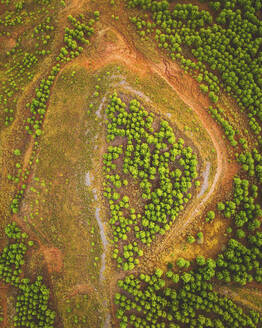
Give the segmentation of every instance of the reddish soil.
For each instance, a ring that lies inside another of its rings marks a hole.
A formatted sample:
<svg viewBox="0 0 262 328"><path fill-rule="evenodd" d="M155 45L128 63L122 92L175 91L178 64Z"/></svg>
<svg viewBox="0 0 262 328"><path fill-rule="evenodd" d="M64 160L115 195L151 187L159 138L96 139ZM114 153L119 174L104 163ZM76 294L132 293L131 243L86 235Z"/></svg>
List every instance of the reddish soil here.
<svg viewBox="0 0 262 328"><path fill-rule="evenodd" d="M35 139L31 138L30 139L29 145L25 153L23 165L23 170L27 170L26 169L28 166L30 159L33 149L34 145L34 140Z"/></svg>
<svg viewBox="0 0 262 328"><path fill-rule="evenodd" d="M68 298L71 298L79 294L86 294L91 297L96 299L101 302L102 305L103 301L100 294L96 288L92 286L92 284L88 282L84 283L86 284L79 284L74 286L68 296Z"/></svg>
<svg viewBox="0 0 262 328"><path fill-rule="evenodd" d="M160 64L156 64L137 50L133 43L126 39L124 35L119 31L114 30L109 27L104 30L99 32L99 39L101 39L96 52L96 57L87 60L84 56L80 56L76 61L94 71L107 65L116 62L120 62L126 65L130 70L135 72L139 76L144 76L150 74L155 73L165 80L186 104L191 107L198 116L203 126L208 133L213 143L217 153L217 161L216 174L209 191L202 201L193 201L185 214L175 223L170 231L165 236L154 250L154 254L159 254L171 244L186 228L215 193L218 185L222 186L227 185L238 171L238 165L234 163L229 164L228 160L229 156L226 143L223 138L223 133L206 110L210 103L206 96L201 93L197 82L187 74L175 63L163 58ZM39 242L40 250L43 254L48 268L48 273L57 272L61 272L63 265L63 256L59 249L52 247L46 247L41 244L38 238L33 238ZM99 298L97 291L93 288L91 284L85 283L74 287L69 297L86 292ZM111 297L111 307L114 292L117 287L116 282L122 276L116 273L111 279L109 288ZM12 217L30 236L35 235L27 227L27 225L17 216ZM83 0L74 0L68 8L76 10L83 5ZM107 39L106 32L111 29L118 39L113 42ZM28 160L32 151L32 141L25 158L24 167L28 167Z"/></svg>
<svg viewBox="0 0 262 328"><path fill-rule="evenodd" d="M63 256L61 251L57 248L53 247L49 247L43 244L39 238L36 235L28 226L19 216L15 215L14 214L11 220L16 222L30 237L30 239L32 239L37 242L40 247L39 252L43 254L47 267L49 273L51 273L55 272L59 273L62 271L63 265ZM42 234L42 233L39 229L38 233ZM45 238L45 236L42 237Z"/></svg>
<svg viewBox="0 0 262 328"><path fill-rule="evenodd" d="M96 58L92 58L89 63L84 56L79 61L83 66L87 66L89 69L96 70L111 63L118 62L124 63L130 70L135 72L140 76L144 76L151 73L156 73L161 76L186 104L192 108L198 116L203 126L208 133L214 145L217 155L217 162L216 173L208 192L201 201L195 199L187 209L186 213L179 218L170 230L161 240L161 243L158 243L154 253L159 254L169 247L174 241L189 225L202 210L211 197L213 198L219 186L227 186L239 169L237 162L229 163L228 159L230 158L228 151L227 144L223 137L224 135L222 129L216 124L211 116L207 111L207 108L212 105L208 98L200 92L198 83L188 74L187 75L178 64L163 58L159 65L147 58L137 50L132 42L129 42L121 32L111 28L106 28L98 33L101 40L98 45L96 54ZM107 33L110 29L118 39L113 42L107 39Z"/></svg>
<svg viewBox="0 0 262 328"><path fill-rule="evenodd" d="M70 11L71 14L72 10L76 10L82 8L85 1L86 0L72 0L69 5L70 6L68 6L63 10L67 11Z"/></svg>
<svg viewBox="0 0 262 328"><path fill-rule="evenodd" d="M226 296L232 298L233 301L242 305L246 306L246 307L261 313L261 308L255 304L251 302L239 294L240 293L235 292L229 288L225 287L221 288L219 288L218 292L221 294ZM248 290L244 290L248 293L250 292Z"/></svg>
<svg viewBox="0 0 262 328"><path fill-rule="evenodd" d="M246 292L250 294L254 295L258 297L260 297L261 301L262 299L262 292L261 285L258 286L261 286L257 289L245 288L245 292ZM261 302L261 306L262 308L262 304Z"/></svg>
<svg viewBox="0 0 262 328"><path fill-rule="evenodd" d="M8 316L7 315L7 294L9 286L0 284L0 298L2 309L3 315L3 319L4 319L1 325L2 327L6 327L7 325Z"/></svg>
<svg viewBox="0 0 262 328"><path fill-rule="evenodd" d="M240 167L235 163L228 163L229 156L226 143L223 138L223 132L206 110L211 104L207 97L201 93L198 83L194 79L184 72L182 68L177 63L171 62L164 58L160 64L156 64L148 59L136 49L132 43L128 42L120 32L112 29L114 34L118 37L117 41L113 42L108 41L106 37L106 32L110 29L106 28L104 31L100 31L99 34L103 41L98 48L96 53L97 57L87 62L86 57L81 57L80 63L92 70L96 70L109 64L120 61L126 65L131 71L135 71L138 75L143 76L152 73L157 73L170 85L183 101L195 111L199 118L203 126L207 131L212 141L217 152L217 169L219 177L221 178L220 185L228 183L236 173Z"/></svg>
<svg viewBox="0 0 262 328"><path fill-rule="evenodd" d="M44 246L40 246L40 251L44 256L45 261L47 265L48 271L50 273L56 272L59 273L62 271L63 267L63 256L61 252L58 248L52 247L49 248Z"/></svg>
<svg viewBox="0 0 262 328"><path fill-rule="evenodd" d="M30 239L32 239L38 243L40 245L42 244L41 240L39 238L32 230L32 228L29 228L27 223L18 216L19 215L14 214L11 219L11 221L15 221L23 230L23 231L27 233ZM40 235L43 240L48 241L48 240L45 235L44 235L40 229L37 229L37 233ZM32 223L28 218L28 221L32 227Z"/></svg>
<svg viewBox="0 0 262 328"><path fill-rule="evenodd" d="M119 272L121 273L116 273L111 277L110 278L109 289L110 303L110 307L112 318L111 318L113 323L112 327L115 327L117 321L114 301L114 296L116 292L117 292L119 288L117 284L118 280L122 279L125 277L126 273L124 272ZM136 273L134 272L130 272L131 274Z"/></svg>
<svg viewBox="0 0 262 328"><path fill-rule="evenodd" d="M251 288L253 288L249 290L252 291L253 291L261 294L261 300L262 298L262 285L255 281L252 282L248 284L250 285L247 285Z"/></svg>
<svg viewBox="0 0 262 328"><path fill-rule="evenodd" d="M9 51L16 45L16 39L14 38L8 38L3 36L3 37L0 38L0 50Z"/></svg>
<svg viewBox="0 0 262 328"><path fill-rule="evenodd" d="M170 230L164 237L161 237L161 241L155 244L155 249L149 253L156 254L159 260L159 254L165 253L174 243L196 217L204 208L206 204L218 191L218 187L227 189L234 176L240 168L236 162L229 163L230 156L228 151L227 144L223 137L223 131L214 121L210 114L207 112L207 108L212 105L207 97L201 93L198 83L194 79L184 72L182 68L177 64L168 60L163 57L160 64L156 64L139 52L130 40L126 40L124 35L119 31L110 28L106 28L98 33L98 38L102 39L98 44L96 51L96 57L89 58L89 63L85 57L80 57L78 60L80 64L94 71L106 66L106 65L119 62L125 64L129 70L135 72L138 76L142 77L149 74L156 73L168 83L169 85L190 108L198 115L199 119L209 135L212 141L217 154L217 162L216 173L208 192L201 200L195 199L187 209L185 213L179 218ZM116 273L111 278L110 285L111 311L114 315L114 310L113 296L117 289L117 280L122 276ZM108 40L106 32L110 30L117 36L117 40L113 41ZM116 322L115 316L113 315L112 321Z"/></svg>

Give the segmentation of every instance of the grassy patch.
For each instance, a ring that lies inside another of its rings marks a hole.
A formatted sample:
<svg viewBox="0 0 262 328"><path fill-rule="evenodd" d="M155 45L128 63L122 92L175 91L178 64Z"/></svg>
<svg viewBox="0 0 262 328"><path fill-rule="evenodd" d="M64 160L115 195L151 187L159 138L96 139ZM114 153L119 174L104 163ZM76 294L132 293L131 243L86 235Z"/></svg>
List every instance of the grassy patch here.
<svg viewBox="0 0 262 328"><path fill-rule="evenodd" d="M94 196L90 187L85 185L85 175L92 167L97 159L94 148L94 137L99 135L98 124L95 123L95 113L87 111L87 103L92 95L92 81L84 68L71 66L62 71L53 89L46 119L44 125L40 148L34 173L24 200L22 204L21 217L29 229L34 232L39 242L40 250L46 250L44 260L49 270L49 280L54 289L53 293L59 314L67 313L64 309L66 305L65 300L72 293L77 292L77 286L86 284L98 289L98 276L100 261L101 247L98 228L94 213ZM32 270L31 274L35 274L34 269L38 268L39 256L32 256L27 270ZM58 269L55 263L58 255L53 256L49 249L58 249L62 262L62 267ZM62 316L61 323L64 327L72 327L72 321L68 316ZM95 319L94 328L98 322L95 316L89 315L89 322ZM90 299L90 307L94 307L91 302L100 302L95 297Z"/></svg>

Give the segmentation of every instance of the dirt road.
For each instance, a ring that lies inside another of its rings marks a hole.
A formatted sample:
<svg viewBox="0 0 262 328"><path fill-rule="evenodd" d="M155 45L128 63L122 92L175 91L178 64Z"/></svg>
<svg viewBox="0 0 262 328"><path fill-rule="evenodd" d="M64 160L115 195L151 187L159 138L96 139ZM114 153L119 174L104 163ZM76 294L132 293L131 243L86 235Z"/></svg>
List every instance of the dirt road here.
<svg viewBox="0 0 262 328"><path fill-rule="evenodd" d="M175 63L163 58L161 62L157 64L147 58L137 50L132 42L129 42L121 32L106 26L105 30L99 31L99 37L102 41L97 49L96 58L79 58L78 63L86 67L90 70L95 71L112 63L123 63L129 70L134 72L139 76L144 76L151 73L155 73L165 80L168 84L179 96L197 115L203 127L209 135L212 141L217 154L216 171L215 175L207 191L202 198L193 200L185 212L177 220L168 233L161 237L161 242L155 244L154 248L151 252L159 255L171 245L174 241L194 220L196 216L200 214L211 197L213 197L219 186L228 184L237 172L239 168L236 163L228 163L229 155L226 142L223 137L223 132L206 110L211 104L206 96L201 93L197 82L187 74ZM118 279L124 276L118 273L112 274L110 283L111 309L114 314L113 296L117 288L116 284ZM110 29L118 38L113 42L107 41L106 34ZM113 314L113 322L115 318Z"/></svg>
<svg viewBox="0 0 262 328"><path fill-rule="evenodd" d="M125 64L128 68L139 76L143 76L154 73L167 82L168 84L179 96L197 115L204 129L206 130L212 141L217 154L216 171L215 175L207 191L202 198L193 200L183 215L180 216L167 234L161 238L161 242L155 245L154 249L150 250L155 254L161 254L164 250L168 249L177 237L194 221L195 217L201 213L207 203L215 194L219 186L226 185L238 171L238 165L235 163L228 163L229 155L226 142L223 138L223 133L206 110L211 104L206 96L201 93L197 82L182 70L179 65L164 58L161 59L160 63L156 63L137 50L133 42L131 42L121 32L107 26L105 29L99 31L98 36L101 41L98 45L95 58L88 58L81 55L74 63L78 63L95 71L109 64L117 62ZM42 248L49 270L61 271L62 261L57 267L53 265L57 258L61 259L61 255L57 256L58 252L51 248L47 250ZM113 309L113 303L112 299L116 288L116 282L122 275L115 273L111 278L110 285L111 305ZM74 288L74 293L81 293L82 290L93 291L90 285L81 285ZM106 33L111 30L117 39L113 41L106 38ZM83 2L79 1L72 2L77 8ZM29 146L27 157L29 159L32 150ZM16 221L21 224L22 222L15 216ZM24 164L27 166L27 158Z"/></svg>
<svg viewBox="0 0 262 328"><path fill-rule="evenodd" d="M251 302L239 294L240 293L235 292L229 288L225 287L218 289L218 291L219 293L228 297L232 298L232 300L238 303L258 312L262 313L262 308ZM249 289L245 289L246 294L247 293L251 293Z"/></svg>
<svg viewBox="0 0 262 328"><path fill-rule="evenodd" d="M184 231L201 212L212 196L214 196L218 186L224 185L230 182L239 169L237 162L229 163L229 155L226 143L223 137L223 132L220 127L216 124L211 116L206 110L211 104L208 98L200 92L198 83L191 77L183 71L183 70L177 63L169 61L165 58L162 58L161 62L157 64L147 58L136 49L133 43L128 41L120 32L112 28L107 27L99 32L99 36L102 40L101 45L97 50L97 57L88 61L83 56L80 60L79 63L95 71L111 63L120 62L126 65L130 70L135 72L141 76L145 76L146 74L155 73L165 80L168 84L179 96L197 115L203 127L209 135L212 141L217 154L216 172L213 180L208 189L208 192L203 195L202 199L193 201L184 214L180 216L170 230L164 236L153 252L160 255L163 250L168 248L174 239ZM107 41L106 34L110 30L118 38L113 42Z"/></svg>

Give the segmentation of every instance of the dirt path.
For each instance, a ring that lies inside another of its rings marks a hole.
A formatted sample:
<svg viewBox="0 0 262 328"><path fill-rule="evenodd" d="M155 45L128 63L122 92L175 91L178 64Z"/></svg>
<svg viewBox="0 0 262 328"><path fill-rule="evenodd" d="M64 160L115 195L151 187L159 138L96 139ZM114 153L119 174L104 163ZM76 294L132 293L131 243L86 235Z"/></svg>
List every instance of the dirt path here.
<svg viewBox="0 0 262 328"><path fill-rule="evenodd" d="M255 281L251 282L249 285L250 289L256 291L261 292L262 295L262 285Z"/></svg>
<svg viewBox="0 0 262 328"><path fill-rule="evenodd" d="M31 156L34 146L34 138L31 137L29 143L28 148L27 148L24 156L23 165L23 171L25 171L28 166Z"/></svg>
<svg viewBox="0 0 262 328"><path fill-rule="evenodd" d="M122 279L126 276L126 272L118 272L111 276L109 286L110 303L111 311L111 318L113 323L112 327L115 327L117 320L116 316L114 300L114 296L117 291L119 288L117 284L118 280ZM132 272L133 274L136 272Z"/></svg>
<svg viewBox="0 0 262 328"><path fill-rule="evenodd" d="M96 299L101 302L102 302L101 296L96 288L92 286L92 284L88 282L84 283L86 284L79 284L74 286L69 294L68 293L68 298L71 298L79 294L88 294L88 296L89 296Z"/></svg>
<svg viewBox="0 0 262 328"><path fill-rule="evenodd" d="M197 114L201 123L208 133L212 141L217 152L217 169L214 181L206 197L207 199L214 191L219 178L222 178L221 184L229 182L236 173L239 167L236 163L228 163L228 152L226 144L223 138L223 132L206 110L211 104L205 95L201 93L197 82L182 70L179 65L164 58L160 64L156 64L137 51L133 45L127 42L121 33L113 29L111 29L118 38L117 42L107 42L104 39L103 46L97 49L97 57L89 62L86 61L86 58L82 57L80 61L83 65L96 70L111 63L119 61L124 63L130 70L138 73L143 76L153 72L159 74L188 106ZM103 32L108 31L108 27L101 32L99 37L103 38ZM223 168L223 177L222 175Z"/></svg>
<svg viewBox="0 0 262 328"><path fill-rule="evenodd" d="M253 281L253 282L249 284L249 290L255 293L256 291L256 293L260 293L262 297L262 285L260 283L256 282Z"/></svg>
<svg viewBox="0 0 262 328"><path fill-rule="evenodd" d="M7 327L8 316L7 309L7 292L9 287L6 285L4 285L0 284L0 299L2 308L3 316L3 322L1 324L2 327Z"/></svg>
<svg viewBox="0 0 262 328"><path fill-rule="evenodd" d="M221 287L223 288L219 288L218 292L221 294L226 296L232 298L233 301L240 304L245 306L258 312L262 313L262 308L247 300L247 299L242 297L237 293L226 287Z"/></svg>
<svg viewBox="0 0 262 328"><path fill-rule="evenodd" d="M18 215L13 215L12 220L16 222L22 229L22 230L28 234L29 238L33 240L38 244L39 248L38 252L42 253L44 257L47 268L49 273L57 272L61 272L63 267L63 257L62 253L58 248L44 244L42 242L38 237L27 225ZM47 238L42 234L41 230L38 230L38 232L44 240L45 239Z"/></svg>
<svg viewBox="0 0 262 328"><path fill-rule="evenodd" d="M82 8L86 0L71 0L70 4L63 9L60 13L60 17L62 17L62 19L68 15L70 14L71 15L75 12L76 12L81 8Z"/></svg>
<svg viewBox="0 0 262 328"><path fill-rule="evenodd" d="M62 271L63 267L63 258L62 253L58 248L54 247L49 247L42 245L41 246L39 250L44 256L45 261L47 265L48 272L51 273L55 272L59 273Z"/></svg>
<svg viewBox="0 0 262 328"><path fill-rule="evenodd" d="M260 290L258 289L254 290L256 289L252 289L248 288L249 289L245 289L245 292L249 294L251 294L255 296L260 297L261 301L261 310L262 308L262 292L261 288Z"/></svg>
<svg viewBox="0 0 262 328"><path fill-rule="evenodd" d="M177 237L172 234L176 231L177 235L187 227L201 211L214 193L220 179L221 180L219 185L224 185L231 181L234 176L238 171L239 167L237 163L228 163L228 152L226 144L223 138L223 132L214 121L210 114L206 110L211 104L207 98L200 91L198 83L180 68L177 63L167 61L166 59L163 59L161 64L152 64L154 71L158 73L176 92L179 96L188 106L194 110L211 139L217 154L217 164L215 177L206 195L198 204L194 204L187 214L187 218L177 221L177 224L174 224L172 231L168 232L171 238ZM161 251L166 247L167 242L162 244Z"/></svg>
<svg viewBox="0 0 262 328"><path fill-rule="evenodd" d="M102 40L101 44L102 46L98 46L97 53L97 57L89 62L83 57L80 59L81 64L95 70L114 62L122 62L131 70L144 77L148 73L155 73L165 80L168 84L179 96L197 115L202 125L209 135L212 141L217 154L216 172L212 183L209 187L208 192L204 194L202 199L193 201L184 214L180 216L170 230L161 239L161 243L156 243L157 247L153 250L155 254L160 254L170 246L174 241L193 221L197 215L199 215L207 203L214 195L218 185L223 186L229 183L240 168L237 163L229 163L228 159L229 155L223 132L220 127L216 124L211 116L206 110L211 104L208 98L200 92L198 83L191 77L183 71L183 69L176 63L169 61L164 57L158 65L137 51L133 43L129 42L121 32L111 28L111 30L117 37L117 41L111 42L107 42L106 33L109 29L108 27L99 32L99 36Z"/></svg>
<svg viewBox="0 0 262 328"><path fill-rule="evenodd" d="M149 74L155 73L165 80L169 85L179 96L198 116L200 121L212 140L215 149L217 153L217 164L215 176L207 193L203 196L202 200L193 201L184 214L176 222L168 233L161 239L161 243L154 248L154 253L159 254L169 247L169 245L173 243L175 238L181 234L195 218L199 214L216 190L219 181L220 185L226 185L238 171L238 165L228 163L228 153L222 130L215 124L211 116L207 113L206 109L210 104L207 98L201 94L198 84L175 63L171 62L164 58L158 65L137 51L133 43L128 41L122 33L107 27L107 28L99 32L99 38L103 39L107 31L111 29L117 37L117 42L112 42L104 39L97 48L96 57L87 60L84 56L80 56L74 63L78 62L92 70L96 70L114 62L122 62L131 70L142 76ZM117 280L123 277L124 273L117 273L111 277L110 286L111 305L113 310L113 297ZM75 286L73 293L79 293L84 290L95 293L94 289L90 289L92 286L87 285ZM71 3L72 9L76 9L82 5L83 1L76 0ZM51 259L50 267L57 258L52 256L53 251L46 257ZM21 225L21 220L16 216L16 220ZM27 227L23 223L22 227ZM30 149L27 156L29 157Z"/></svg>
<svg viewBox="0 0 262 328"><path fill-rule="evenodd" d="M48 236L43 233L36 225L35 228L37 232L41 237L44 242L44 244L32 229L33 225L32 221L28 217L28 223L32 226L29 228L27 223L21 218L17 214L13 214L10 221L14 221L28 234L30 238L37 242L40 248L43 253L48 270L49 273L56 272L60 272L63 265L61 251L54 247L48 246L50 243ZM17 187L17 191L21 190L22 183L26 185L26 189L24 191L25 195L29 187L30 183L34 175L34 167L35 161L32 166L30 163L31 156L34 150L40 151L35 146L35 140L31 135L23 158L23 163L22 172L30 171L29 175L26 181L20 181ZM40 77L46 67L43 62L39 70L39 73L34 77L33 81L29 84L25 93L32 97L34 96L35 88L38 85ZM23 109L25 105L25 99L23 98L19 103L19 110ZM61 70L56 76L54 83L51 88L51 92L55 84L61 73ZM47 102L47 109L49 105L50 96ZM81 0L72 1L77 3L82 2ZM20 205L20 210L23 203L23 198Z"/></svg>
<svg viewBox="0 0 262 328"><path fill-rule="evenodd" d="M85 57L79 58L78 62L89 69L94 71L114 62L121 62L140 76L144 76L149 73L155 73L165 80L169 85L179 96L197 115L202 125L209 135L212 141L217 154L216 172L213 180L207 192L199 199L195 199L187 209L185 213L179 217L179 218L170 230L164 237L161 237L161 242L156 244L152 253L159 255L168 249L181 234L204 208L206 204L217 189L218 184L225 185L229 183L237 172L239 168L236 163L230 164L228 161L229 156L226 143L223 138L223 132L210 115L206 109L211 105L206 96L202 95L197 82L182 70L178 65L163 58L159 65L146 58L130 43L125 38L119 31L113 30L113 32L117 37L117 42L107 42L105 34L111 28L106 28L99 32L99 38L104 39L101 43L102 46L98 46L95 59L89 57L89 63ZM118 288L117 283L118 279L123 278L125 274L113 272L110 278L109 289L112 318L112 322L116 323L113 297Z"/></svg>

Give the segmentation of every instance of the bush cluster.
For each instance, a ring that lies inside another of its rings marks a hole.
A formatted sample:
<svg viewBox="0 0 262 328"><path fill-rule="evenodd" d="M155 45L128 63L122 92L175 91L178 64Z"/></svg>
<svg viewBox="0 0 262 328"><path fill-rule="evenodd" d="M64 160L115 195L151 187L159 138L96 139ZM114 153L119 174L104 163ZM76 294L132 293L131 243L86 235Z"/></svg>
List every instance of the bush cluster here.
<svg viewBox="0 0 262 328"><path fill-rule="evenodd" d="M117 146L110 145L104 157L105 184L104 193L109 203L111 216L109 221L113 229L114 243L124 241L124 247L122 251L116 249L113 256L125 269L132 269L139 260L134 258L142 252L137 242L149 246L158 234L164 234L171 226L173 222L191 198L192 181L198 176L197 170L198 160L191 147L186 147L182 138L176 139L173 130L167 121L160 120L158 130L153 128L153 124L157 121L154 114L147 112L137 100L132 99L128 106L114 93L106 110L108 119L107 128L107 139L110 144L117 142ZM126 194L126 186L130 180L135 181L139 188L143 205L142 211L130 207L129 198Z"/></svg>
<svg viewBox="0 0 262 328"><path fill-rule="evenodd" d="M196 269L180 274L173 273L169 270L164 277L163 272L159 269L152 275L142 274L138 276L130 275L118 281L118 285L122 292L115 293L115 302L118 306L118 310L116 315L120 323L121 328L133 327L160 328L170 327L168 328L193 327L199 328L210 327L214 328L235 327L243 328L248 327L256 328L260 327L261 321L259 314L253 311L245 313L242 308L228 298L221 296L213 290L213 286L210 280L213 277L215 264L213 260L209 259L198 261Z"/></svg>
<svg viewBox="0 0 262 328"><path fill-rule="evenodd" d="M218 85L221 84L227 92L234 96L241 107L246 109L249 119L249 123L254 133L258 134L262 131L258 121L262 119L262 108L261 104L262 94L261 90L262 82L261 75L262 71L260 50L262 38L262 24L256 14L257 8L261 8L261 1L216 1L214 7L218 11L215 20L208 11L199 10L198 6L190 4L176 4L170 10L168 1L136 0L125 0L130 8L138 7L149 11L155 25L154 34L159 46L167 50L172 58L180 60L183 66L190 70L193 69L208 76L210 80L210 99L216 102L219 89ZM148 21L144 23L133 17L132 21L137 25L139 31L147 29ZM184 57L183 52L184 47L189 48L196 61Z"/></svg>
<svg viewBox="0 0 262 328"><path fill-rule="evenodd" d="M223 128L226 136L230 142L230 144L234 147L236 147L238 143L237 142L235 138L236 131L234 129L229 122L224 116L223 114L223 110L214 108L213 107L209 107L209 111L212 115L212 116Z"/></svg>
<svg viewBox="0 0 262 328"><path fill-rule="evenodd" d="M44 279L40 276L37 276L36 281L32 283L30 279L22 277L22 267L25 262L24 258L29 244L29 246L34 244L31 240L26 243L28 237L26 233L23 233L19 227L13 222L5 227L5 233L9 240L8 246L4 247L0 255L0 280L18 289L18 294L15 305L16 311L16 315L12 318L14 322L14 327L28 327L37 328L41 327L52 328L53 326L56 314L50 309L48 304L49 298L49 290L42 281Z"/></svg>
<svg viewBox="0 0 262 328"><path fill-rule="evenodd" d="M30 111L30 115L27 119L25 128L28 134L33 136L36 140L32 154L29 164L30 168L35 159L36 149L39 145L37 139L41 136L42 132L42 127L50 96L50 90L54 83L55 79L57 75L60 71L62 67L64 61L59 56L58 60L62 64L58 63L53 65L48 76L46 78L42 78L38 86L35 90L35 95L32 100L31 103L27 103L26 106ZM26 187L27 180L29 176L29 172L23 176L23 183L17 192L11 203L11 209L13 213L17 213L19 209L20 203ZM72 21L72 24L81 24L76 19L69 15L69 21ZM90 35L93 33L93 29L87 33ZM70 61L73 57L67 57ZM91 22L95 20L90 19ZM65 30L65 35L67 33Z"/></svg>
<svg viewBox="0 0 262 328"><path fill-rule="evenodd" d="M238 162L242 164L242 169L248 173L250 177L256 177L258 181L258 182L262 183L262 156L260 152L256 149L253 149L253 150L249 152L249 151L239 154L238 158Z"/></svg>

